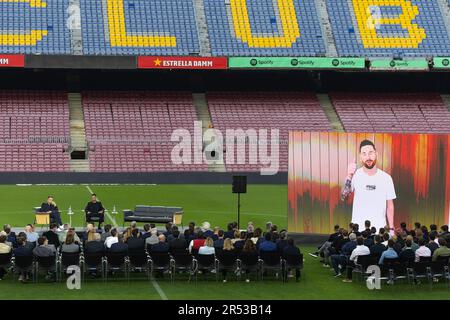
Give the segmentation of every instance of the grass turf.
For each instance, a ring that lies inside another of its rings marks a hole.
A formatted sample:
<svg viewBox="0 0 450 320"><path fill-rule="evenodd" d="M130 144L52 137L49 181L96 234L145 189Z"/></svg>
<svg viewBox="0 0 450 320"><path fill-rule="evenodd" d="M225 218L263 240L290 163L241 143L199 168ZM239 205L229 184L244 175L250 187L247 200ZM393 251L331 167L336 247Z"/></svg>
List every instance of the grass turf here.
<svg viewBox="0 0 450 320"><path fill-rule="evenodd" d="M184 208L183 224L187 225L191 220L199 224L204 221L209 221L212 226L220 226L225 229L227 222L237 220L237 195L231 193L231 186L227 185L85 185L59 186L8 186L2 185L0 189L3 201L0 210L0 224L8 223L16 227L24 227L27 223L31 223L35 220L31 209L46 200L47 195L53 195L62 215L63 222L69 222L67 212L70 205L74 213L72 220L72 226L83 226L84 213L81 212L90 198L90 190L96 193L98 197L109 211L111 217L121 226L123 221L122 209L133 209L136 204L170 206L179 206ZM287 228L287 187L283 185L248 185L248 194L241 194L241 227L249 221L253 221L255 225L262 226L269 220L276 224L281 228ZM115 218L111 213L114 205L118 213ZM106 216L106 222L112 222Z"/></svg>
<svg viewBox="0 0 450 320"><path fill-rule="evenodd" d="M426 284L412 287L402 283L392 286L382 285L381 290L368 290L363 282L343 283L341 278L332 277L330 269L322 267L318 260L309 256L306 252L312 252L316 248L310 247L300 247L305 254L304 278L298 283L290 279L288 283L284 284L270 275L264 281L238 282L230 275L228 283L217 282L210 275L208 279L203 279L201 274L196 285L194 282L188 283L186 277L179 276L172 285L168 277L161 279L155 279L157 284L168 299L173 300L211 299L236 300L242 299L263 300L330 299L358 299L362 300L385 299L402 299L406 300L417 299L450 299L450 289L443 283L434 284L432 289ZM104 300L117 299L162 299L152 283L141 278L141 280L133 279L128 284L125 280L118 278L110 279L108 283L104 283L100 280L93 280L87 279L81 286L81 290L67 290L65 283L43 283L42 275L39 284L28 283L23 284L13 280L9 273L0 284L0 299L46 299L50 300L65 299L100 299ZM45 298L41 295L45 291Z"/></svg>
<svg viewBox="0 0 450 320"><path fill-rule="evenodd" d="M190 221L202 222L207 219L213 225L225 227L228 222L236 219L236 195L231 193L231 187L227 185L167 185L145 186L120 185L115 186L97 185L75 185L71 186L0 186L3 201L0 210L0 224L9 223L19 228L33 221L32 207L39 205L50 194L54 195L59 208L63 211L63 220L68 221L66 213L70 205L74 211L73 226L83 226L83 216L81 212L89 198L89 188L96 193L110 212L115 205L118 211L139 204L182 206L185 212L183 219L185 225ZM340 278L332 278L330 270L321 266L317 260L306 254L316 250L312 247L300 247L305 255L304 277L300 283L291 282L284 284L269 277L265 282L254 281L238 283L231 279L227 284L217 283L213 280L202 280L201 275L197 284L187 283L186 278L180 278L173 284L167 279L156 279L157 283L168 299L236 299L253 299L257 300L276 299L450 299L449 290L441 283L434 285L432 291L426 283L412 289L405 284L390 286L383 286L381 290L369 291L363 283L343 283ZM77 290L68 290L64 283L54 283L20 284L8 274L0 284L0 299L43 299L42 292L46 292L44 299L162 299L152 283L145 280L132 280L129 285L125 280L112 279L106 285L99 280L88 280L82 284L81 292ZM257 225L262 226L266 221L270 220L284 229L287 223L287 187L280 185L248 185L248 194L242 195L242 225L251 220ZM121 212L116 218L118 225L122 223ZM195 295L189 294L191 287L195 289Z"/></svg>

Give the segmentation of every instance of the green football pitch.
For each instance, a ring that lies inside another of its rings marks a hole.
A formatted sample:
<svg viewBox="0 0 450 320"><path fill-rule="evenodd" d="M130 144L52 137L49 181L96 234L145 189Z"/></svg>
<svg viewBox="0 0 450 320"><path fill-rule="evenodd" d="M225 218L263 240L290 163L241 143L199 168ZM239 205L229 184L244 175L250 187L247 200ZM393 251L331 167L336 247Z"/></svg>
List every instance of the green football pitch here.
<svg viewBox="0 0 450 320"><path fill-rule="evenodd" d="M384 285L381 290L369 291L362 282L343 283L341 278L333 278L330 269L324 267L307 253L315 251L314 247L299 245L305 256L304 276L298 284L291 279L287 284L283 284L272 275L263 281L237 282L231 275L228 283L216 282L212 276L205 280L201 274L197 283L188 283L186 276L180 275L173 284L166 275L165 279L157 278L149 282L139 274L133 274L130 283L120 277L114 277L104 284L100 279L94 280L88 279L82 283L80 290L68 290L65 283L46 283L42 276L39 283L21 284L9 274L0 283L0 299L44 299L48 300L63 299L207 299L253 299L257 300L276 299L450 299L450 289L443 283L433 284L432 288L426 284L413 287L406 284ZM111 217L106 221L121 226L123 219L121 210L140 204L171 206L180 206L184 208L183 221L185 225L190 221L198 223L207 220L214 226L226 227L227 223L236 219L237 196L231 193L230 185L102 185L8 186L2 185L0 189L2 204L0 208L0 224L8 223L16 227L23 227L28 223L33 222L32 208L45 200L47 195L53 195L61 211L64 223L69 220L67 213L69 206L75 213L72 219L73 225L79 227L83 226L83 216L81 212L89 198L91 192L95 192L108 210ZM281 228L286 228L287 220L287 187L282 185L249 185L247 194L242 195L241 220L242 225L250 221L262 227L267 221L271 221ZM114 217L111 212L114 206L119 213Z"/></svg>
<svg viewBox="0 0 450 320"><path fill-rule="evenodd" d="M0 193L3 201L0 210L0 225L8 223L15 227L22 227L34 221L33 207L38 206L45 201L48 195L52 195L61 212L63 222L69 222L68 208L71 208L74 213L72 217L72 226L79 227L84 226L84 215L83 210L90 197L91 192L95 192L108 212L105 222L122 226L123 220L122 209L133 209L135 205L176 206L184 207L183 224L187 225L191 220L199 224L204 221L209 221L212 226L219 226L225 228L228 222L237 221L237 195L231 193L231 185L21 185L2 185L0 189ZM268 220L282 228L287 228L287 187L283 185L248 185L247 193L241 195L241 226L249 221L259 226L263 226ZM112 213L115 206L116 216Z"/></svg>

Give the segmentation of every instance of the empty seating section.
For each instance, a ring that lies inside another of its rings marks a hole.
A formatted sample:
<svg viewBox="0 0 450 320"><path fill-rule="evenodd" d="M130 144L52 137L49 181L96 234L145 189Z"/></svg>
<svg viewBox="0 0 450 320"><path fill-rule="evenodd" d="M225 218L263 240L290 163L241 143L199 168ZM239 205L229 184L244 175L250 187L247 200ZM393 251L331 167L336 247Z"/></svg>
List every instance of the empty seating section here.
<svg viewBox="0 0 450 320"><path fill-rule="evenodd" d="M270 129L280 129L280 143L279 147L280 157L280 171L287 171L288 153L288 130L321 131L331 131L331 125L319 103L315 95L311 93L268 92L260 93L243 93L234 92L230 93L208 93L207 98L213 126L225 133L227 129L255 129L258 133L258 129L268 129L267 141L270 145ZM227 171L259 171L261 167L268 167L260 164L249 164L249 151L248 144L240 149L234 148L234 164L226 163ZM245 164L237 164L237 153L246 153ZM268 148L270 155L270 146Z"/></svg>
<svg viewBox="0 0 450 320"><path fill-rule="evenodd" d="M82 22L83 46L84 54L91 55L150 55L154 54L163 55L199 55L199 43L193 1L177 0L157 0L145 1L123 0L111 0L103 1L81 0L83 6L82 11Z"/></svg>
<svg viewBox="0 0 450 320"><path fill-rule="evenodd" d="M172 163L171 152L176 143L170 141L172 133L175 129L183 128L193 132L194 123L197 119L191 93L137 92L84 92L83 97L83 106L87 139L90 146L89 156L91 171L135 171L139 172L152 171L207 171L207 166L203 164L196 164L176 165Z"/></svg>
<svg viewBox="0 0 450 320"><path fill-rule="evenodd" d="M441 10L437 1L420 1L416 0L408 1L371 1L349 0L343 1L327 0L328 13L332 26L335 41L339 56L361 56L366 57L389 56L398 56L402 57L413 56L445 56L450 54L450 42Z"/></svg>
<svg viewBox="0 0 450 320"><path fill-rule="evenodd" d="M229 1L215 0L205 0L205 9L212 52L213 56L325 56L325 47L323 42L321 29L314 0L296 1L248 0L233 0Z"/></svg>
<svg viewBox="0 0 450 320"><path fill-rule="evenodd" d="M427 94L373 94L353 93L349 94L341 93L333 93L331 98L338 115L344 127L347 132L381 132L418 133L450 133L450 113L445 105L439 95Z"/></svg>
<svg viewBox="0 0 450 320"><path fill-rule="evenodd" d="M39 91L0 91L0 171L32 171L51 172L68 171L70 157L67 151L70 139L69 124L69 112L67 96L64 92Z"/></svg>
<svg viewBox="0 0 450 320"><path fill-rule="evenodd" d="M32 54L36 53L49 54L71 54L70 36L68 37L69 30L67 28L69 0L22 1L8 1L2 0L0 3L0 53L21 53Z"/></svg>

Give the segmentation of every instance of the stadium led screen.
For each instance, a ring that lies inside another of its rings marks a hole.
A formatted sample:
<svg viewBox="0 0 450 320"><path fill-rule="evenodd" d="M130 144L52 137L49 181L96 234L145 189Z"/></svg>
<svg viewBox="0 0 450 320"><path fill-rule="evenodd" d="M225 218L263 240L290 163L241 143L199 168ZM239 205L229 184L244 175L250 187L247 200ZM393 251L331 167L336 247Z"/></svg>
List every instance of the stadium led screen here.
<svg viewBox="0 0 450 320"><path fill-rule="evenodd" d="M386 223L389 222L386 202L393 199L394 206L393 215L395 229L403 222L412 225L418 220L424 225L436 224L441 225L448 224L450 206L450 135L372 133L290 132L289 144L288 219L289 232L328 234L336 223L345 229L352 220L360 225L360 230L364 230L364 221L369 219L376 228L385 227L382 222L377 222L382 211L373 209L380 205L378 196L383 197L381 207L386 209ZM357 177L357 173L365 173L361 159L365 149L360 152L360 143L367 138L375 147L376 175L375 182L366 182L363 175ZM348 165L356 162L358 169L352 179L353 192L349 193L347 197L341 197L348 173Z"/></svg>

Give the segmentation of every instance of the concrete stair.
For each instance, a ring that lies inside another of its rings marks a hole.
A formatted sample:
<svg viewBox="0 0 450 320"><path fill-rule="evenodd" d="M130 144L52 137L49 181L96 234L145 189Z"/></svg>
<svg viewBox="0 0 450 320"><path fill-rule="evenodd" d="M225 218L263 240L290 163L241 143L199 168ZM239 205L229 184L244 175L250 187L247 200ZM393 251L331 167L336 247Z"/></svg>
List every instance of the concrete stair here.
<svg viewBox="0 0 450 320"><path fill-rule="evenodd" d="M194 93L193 96L194 104L196 108L198 120L202 122L202 133L204 137L204 146L209 144L215 137L215 135L205 135L205 131L212 127L212 122L207 104L206 97L204 93ZM225 172L226 170L223 159L222 160L218 160L208 165L208 170L211 172Z"/></svg>
<svg viewBox="0 0 450 320"><path fill-rule="evenodd" d="M83 111L82 106L82 98L80 93L68 93L70 121L71 152L83 152L87 155L88 148L87 145L85 128ZM85 159L71 159L71 170L78 172L90 172L89 160Z"/></svg>
<svg viewBox="0 0 450 320"><path fill-rule="evenodd" d="M89 160L87 159L72 159L70 165L71 171L78 172L90 172L90 167Z"/></svg>
<svg viewBox="0 0 450 320"><path fill-rule="evenodd" d="M329 94L317 94L317 97L322 108L325 112L328 119L332 125L333 130L336 131L341 132L345 132L344 128L333 106L329 96L327 95Z"/></svg>
<svg viewBox="0 0 450 320"><path fill-rule="evenodd" d="M326 56L331 57L337 57L338 55L337 50L329 17L327 9L327 4L326 0L317 0L315 1L318 14L323 37L324 37L324 41L326 52Z"/></svg>

